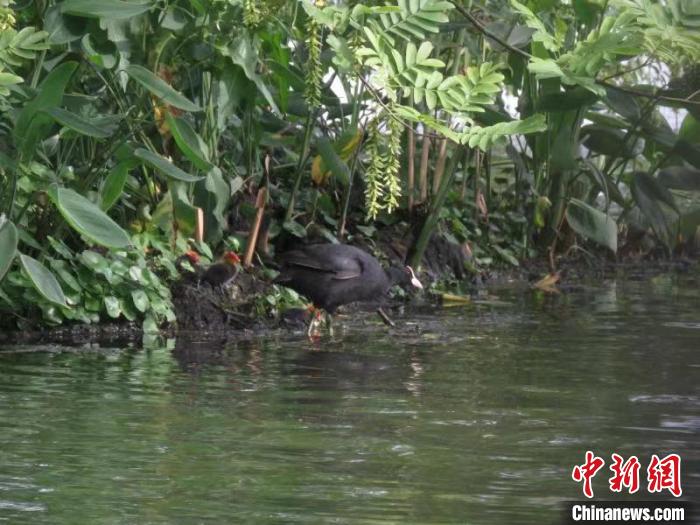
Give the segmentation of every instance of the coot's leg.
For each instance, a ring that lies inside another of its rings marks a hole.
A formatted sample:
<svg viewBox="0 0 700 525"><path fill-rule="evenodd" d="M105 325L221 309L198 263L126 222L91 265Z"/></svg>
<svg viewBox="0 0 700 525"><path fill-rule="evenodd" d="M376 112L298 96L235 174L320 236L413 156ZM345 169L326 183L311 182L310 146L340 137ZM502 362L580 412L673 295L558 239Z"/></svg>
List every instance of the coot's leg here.
<svg viewBox="0 0 700 525"><path fill-rule="evenodd" d="M377 307L377 312L380 317L384 323L388 326L393 327L395 326L395 323L388 316L383 310L380 306L378 309Z"/></svg>
<svg viewBox="0 0 700 525"><path fill-rule="evenodd" d="M307 333L308 337L312 337L312 334L317 330L317 326L320 322L320 319L322 314L321 310L314 307L312 311L312 317L308 329Z"/></svg>
<svg viewBox="0 0 700 525"><path fill-rule="evenodd" d="M332 315L327 312L324 312L325 318L325 323L330 335L331 335L332 337L333 333Z"/></svg>

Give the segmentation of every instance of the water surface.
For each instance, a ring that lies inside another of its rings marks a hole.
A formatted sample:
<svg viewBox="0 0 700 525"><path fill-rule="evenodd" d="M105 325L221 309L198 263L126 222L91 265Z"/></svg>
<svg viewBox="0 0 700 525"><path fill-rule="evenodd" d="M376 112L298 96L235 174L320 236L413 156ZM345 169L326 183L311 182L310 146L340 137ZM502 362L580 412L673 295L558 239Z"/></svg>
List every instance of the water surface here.
<svg viewBox="0 0 700 525"><path fill-rule="evenodd" d="M313 344L301 333L284 332L225 343L180 340L144 349L122 348L8 347L0 350L0 523L191 524L200 523L559 523L561 501L581 498L581 488L571 480L571 470L590 448L609 462L610 453L639 456L644 471L650 455L676 452L683 457L683 497L697 501L700 487L700 298L697 276L662 276L651 280L608 282L545 298L528 290L502 290L491 301L466 307L408 313L389 331L371 316L336 321L336 334ZM593 480L597 498L623 499L607 490L607 470ZM643 489L637 499L650 499Z"/></svg>

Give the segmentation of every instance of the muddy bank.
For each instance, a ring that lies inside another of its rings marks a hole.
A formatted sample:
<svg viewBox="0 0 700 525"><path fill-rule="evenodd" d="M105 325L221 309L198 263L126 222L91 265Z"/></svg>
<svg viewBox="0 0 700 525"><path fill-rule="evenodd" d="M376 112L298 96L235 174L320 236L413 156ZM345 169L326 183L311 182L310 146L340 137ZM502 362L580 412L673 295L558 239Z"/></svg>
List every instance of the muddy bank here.
<svg viewBox="0 0 700 525"><path fill-rule="evenodd" d="M309 311L302 307L280 311L265 304L266 298L274 292L272 283L256 268L248 272L242 271L231 286L224 291L199 283L187 276L172 286L172 296L178 324L164 327L160 335L164 337L226 338L264 334L276 330L303 330L311 318ZM520 266L473 272L468 271L471 261L463 247L438 238L429 245L419 276L427 291L417 296L399 293L386 300L383 306L393 316L401 317L400 309L423 305L439 305L440 295L427 290L436 282L445 283L438 288L455 290L466 297L488 289L506 286L528 287L550 272L551 262L545 258L524 261ZM644 280L665 273L695 273L700 277L700 260L687 258L666 259L660 258L631 259L616 261L604 254L596 256L558 258L555 262L560 279L557 284L558 292L574 291L583 284L593 284L609 279ZM72 345L97 344L103 346L140 346L145 335L138 324L125 322L88 325L68 325L34 331L0 333L0 344L52 344ZM384 264L401 264L407 245L400 237L379 234L377 240L364 242L358 238L358 245L378 255ZM355 304L341 308L343 314L371 316L377 304Z"/></svg>

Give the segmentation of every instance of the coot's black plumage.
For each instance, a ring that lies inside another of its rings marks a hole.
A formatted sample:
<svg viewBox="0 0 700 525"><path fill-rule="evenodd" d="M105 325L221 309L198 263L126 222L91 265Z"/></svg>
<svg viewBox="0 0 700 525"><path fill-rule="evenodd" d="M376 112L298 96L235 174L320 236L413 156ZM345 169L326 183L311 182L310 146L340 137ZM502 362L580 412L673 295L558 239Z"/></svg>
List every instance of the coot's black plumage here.
<svg viewBox="0 0 700 525"><path fill-rule="evenodd" d="M353 302L381 300L388 290L394 284L412 284L417 287L422 287L410 267L400 268L391 268L386 272L377 259L368 253L353 246L341 244L316 244L302 247L285 253L280 256L281 270L276 282L291 288L312 301L315 305L332 315L339 306Z"/></svg>

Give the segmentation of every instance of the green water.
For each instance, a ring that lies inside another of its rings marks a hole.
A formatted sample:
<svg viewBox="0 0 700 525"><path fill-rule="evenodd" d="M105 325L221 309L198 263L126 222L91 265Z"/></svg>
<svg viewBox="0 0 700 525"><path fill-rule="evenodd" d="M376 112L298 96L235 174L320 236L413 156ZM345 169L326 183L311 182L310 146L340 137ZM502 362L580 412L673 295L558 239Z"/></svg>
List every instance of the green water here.
<svg viewBox="0 0 700 525"><path fill-rule="evenodd" d="M643 472L639 499L646 499L644 473L650 453L682 455L684 498L699 500L700 486L700 295L697 277L661 276L652 280L605 283L546 298L527 290L502 290L491 303L457 308L406 313L389 332L372 317L337 320L335 335L311 344L302 333L285 332L224 343L178 341L149 348L0 348L0 523L62 524L329 523L425 523L524 524L559 523L561 501L581 498L581 486L571 481L571 470L590 448L609 462L610 452L640 456ZM592 485L598 498L618 499L607 490L608 472L601 472Z"/></svg>

